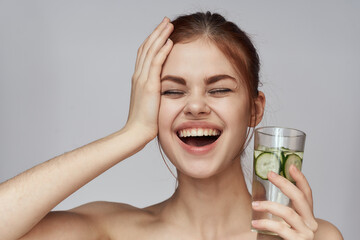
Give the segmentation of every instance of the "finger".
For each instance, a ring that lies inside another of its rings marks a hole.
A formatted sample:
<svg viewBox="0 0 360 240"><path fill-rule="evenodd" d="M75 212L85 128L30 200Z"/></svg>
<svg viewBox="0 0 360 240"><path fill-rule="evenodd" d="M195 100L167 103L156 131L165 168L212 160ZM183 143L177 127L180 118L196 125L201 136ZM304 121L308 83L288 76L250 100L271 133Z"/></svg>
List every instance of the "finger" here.
<svg viewBox="0 0 360 240"><path fill-rule="evenodd" d="M302 172L297 169L294 165L291 165L289 171L290 169L290 174L295 181L296 182L296 186L304 193L307 200L312 210L313 208L313 200L312 191L310 186L306 178Z"/></svg>
<svg viewBox="0 0 360 240"><path fill-rule="evenodd" d="M173 44L173 42L169 39L168 39L165 44L160 50L156 56L151 63L151 67L149 71L149 78L148 76L149 85L154 86L158 85L155 83L158 82L160 83L159 81L162 69L162 65L163 65L166 59L172 48Z"/></svg>
<svg viewBox="0 0 360 240"><path fill-rule="evenodd" d="M253 220L252 222L252 226L257 229L259 230L268 231L275 233L276 233L282 238L286 240L303 239L314 239L314 232L309 229L303 232L299 232L289 227L285 222L281 221L276 221L268 219L262 219L258 220Z"/></svg>
<svg viewBox="0 0 360 240"><path fill-rule="evenodd" d="M145 55L143 55L144 49L144 45L148 44L149 41L153 38L160 34L161 30L166 26L166 23L170 20L166 17L164 17L164 18L162 21L154 30L144 41L139 48L137 54L136 62L135 67L134 75L133 80L136 80L141 71L143 59L145 58Z"/></svg>
<svg viewBox="0 0 360 240"><path fill-rule="evenodd" d="M144 60L143 66L141 71L141 75L148 76L150 69L152 61L153 63L154 58L158 53L161 48L162 48L173 30L173 25L170 23L169 23L164 30L160 35L153 43L151 47L149 49ZM143 78L146 79L148 78Z"/></svg>
<svg viewBox="0 0 360 240"><path fill-rule="evenodd" d="M302 219L295 210L291 208L276 202L266 201L254 201L252 205L253 209L256 211L268 212L283 219L284 221L294 229L295 229L301 232L304 232L308 230L308 228L304 223Z"/></svg>
<svg viewBox="0 0 360 240"><path fill-rule="evenodd" d="M259 230L272 232L277 234L284 239L289 239L294 240L292 239L297 239L296 232L292 229L284 222L277 221L266 219L262 219L258 220L253 220L252 222L252 226L257 229Z"/></svg>
<svg viewBox="0 0 360 240"><path fill-rule="evenodd" d="M143 51L143 43L139 48L137 54L135 66L135 72L136 74L139 69L139 65L140 57Z"/></svg>
<svg viewBox="0 0 360 240"><path fill-rule="evenodd" d="M292 183L283 177L273 172L272 172L268 174L268 179L286 195L292 202L292 204L297 213L302 217L306 225L313 230L316 230L317 226L316 220L315 220L312 209L308 203L308 202L304 193Z"/></svg>
<svg viewBox="0 0 360 240"><path fill-rule="evenodd" d="M136 68L139 74L140 74L141 71L143 66L144 60L146 56L147 52L155 40L159 37L161 33L166 27L170 20L166 17L163 20L155 29L146 39L141 46L138 51L137 62Z"/></svg>

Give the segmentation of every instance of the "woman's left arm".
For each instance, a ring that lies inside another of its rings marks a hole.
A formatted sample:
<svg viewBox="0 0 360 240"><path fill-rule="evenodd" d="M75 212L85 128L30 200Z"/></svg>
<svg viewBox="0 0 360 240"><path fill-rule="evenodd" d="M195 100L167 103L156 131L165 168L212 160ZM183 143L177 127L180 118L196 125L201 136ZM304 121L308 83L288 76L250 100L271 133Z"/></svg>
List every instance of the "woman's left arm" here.
<svg viewBox="0 0 360 240"><path fill-rule="evenodd" d="M271 231L276 233L284 239L289 240L324 240L344 240L339 230L332 224L323 220L315 218L313 212L313 202L312 191L308 182L302 172L298 170L295 166L290 166L290 174L296 182L296 185L292 183L283 177L273 172L268 174L268 179L284 193L291 200L293 208L277 203L269 201L253 202L253 209L257 211L265 211L280 217L285 220L283 222L265 219L257 220L252 222L253 227L258 229Z"/></svg>

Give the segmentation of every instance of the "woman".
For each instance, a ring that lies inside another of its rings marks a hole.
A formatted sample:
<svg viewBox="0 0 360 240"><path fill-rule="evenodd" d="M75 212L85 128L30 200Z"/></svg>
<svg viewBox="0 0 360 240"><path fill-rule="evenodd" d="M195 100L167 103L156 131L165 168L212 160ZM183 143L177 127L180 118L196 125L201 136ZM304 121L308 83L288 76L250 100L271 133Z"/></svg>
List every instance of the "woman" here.
<svg viewBox="0 0 360 240"><path fill-rule="evenodd" d="M196 239L259 239L256 233L251 232L251 210L270 212L283 218L286 223L271 221L252 222L253 227L278 233L283 239L342 239L340 232L328 222L313 217L311 190L304 176L293 167L290 173L296 181L296 186L277 174L269 174L269 180L279 187L293 202L294 209L268 202L251 203L251 197L247 190L240 162L240 156L250 136L248 129L256 126L262 120L266 96L258 90L259 60L255 49L245 33L219 15L208 12L182 16L171 23L166 17L139 48L133 77L130 109L127 123L120 131L68 153L64 154L39 165L0 185L0 238L4 240L23 239ZM177 168L179 185L172 197L161 203L142 209L119 203L93 202L68 211L49 212L61 201L103 172L140 150L156 136L169 159Z"/></svg>

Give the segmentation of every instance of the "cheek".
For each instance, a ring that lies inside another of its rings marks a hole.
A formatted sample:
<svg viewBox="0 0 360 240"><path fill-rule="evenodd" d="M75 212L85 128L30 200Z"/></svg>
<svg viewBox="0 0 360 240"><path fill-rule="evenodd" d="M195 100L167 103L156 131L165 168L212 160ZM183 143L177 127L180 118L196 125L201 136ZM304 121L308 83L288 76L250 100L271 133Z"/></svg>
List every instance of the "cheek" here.
<svg viewBox="0 0 360 240"><path fill-rule="evenodd" d="M245 142L246 143L250 114L249 108L246 104L242 104L238 102L237 104L228 105L222 109L222 118L225 123L226 138L224 138L224 142L226 146L228 146L226 154L226 158L231 160L236 159L240 156L239 154L243 151Z"/></svg>
<svg viewBox="0 0 360 240"><path fill-rule="evenodd" d="M230 126L228 127L234 127L234 125L238 126L243 126L247 127L250 117L251 116L249 107L246 99L242 97L241 98L237 97L232 97L234 98L224 99L222 102L221 100L215 101L211 104L213 109L217 114L225 122Z"/></svg>
<svg viewBox="0 0 360 240"><path fill-rule="evenodd" d="M224 143L229 146L232 146L228 153L229 155L233 156L233 154L237 154L242 148L244 143L245 143L251 114L249 108L247 99L245 99L237 97L232 99L230 101L224 102L220 105L213 106L214 112L215 110L217 114L222 120L225 124L225 129L223 129L228 133Z"/></svg>
<svg viewBox="0 0 360 240"><path fill-rule="evenodd" d="M244 105L238 104L240 105L235 105L235 107L230 111L232 116L232 117L228 118L231 119L232 123L232 124L236 124L238 127L247 129L247 128L249 124L250 116L251 116L249 108L245 103Z"/></svg>
<svg viewBox="0 0 360 240"><path fill-rule="evenodd" d="M158 120L159 132L159 136L163 135L166 132L170 132L175 119L181 110L181 108L180 104L176 104L172 101L168 99L162 99L160 105Z"/></svg>
<svg viewBox="0 0 360 240"><path fill-rule="evenodd" d="M181 111L182 109L180 105L181 104L175 103L175 102L168 99L165 99L161 101L159 112L158 123L159 130L158 134L158 138L161 146L165 154L172 163L176 166L176 163L173 162L174 157L172 149L172 145L173 141L171 141L173 137L174 139L173 130L173 126L174 122Z"/></svg>

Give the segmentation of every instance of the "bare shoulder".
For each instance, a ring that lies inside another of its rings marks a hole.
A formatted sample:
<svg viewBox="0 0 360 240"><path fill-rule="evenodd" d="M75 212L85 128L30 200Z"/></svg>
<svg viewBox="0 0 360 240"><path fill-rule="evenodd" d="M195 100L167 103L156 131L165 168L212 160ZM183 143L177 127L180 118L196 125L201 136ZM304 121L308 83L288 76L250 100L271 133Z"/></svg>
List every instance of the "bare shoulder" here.
<svg viewBox="0 0 360 240"><path fill-rule="evenodd" d="M68 211L80 214L83 214L94 217L99 217L108 216L109 214L113 214L124 213L129 211L133 211L137 210L137 208L127 204L114 202L101 201L98 201L94 202L90 202L70 210Z"/></svg>
<svg viewBox="0 0 360 240"><path fill-rule="evenodd" d="M90 218L95 222L102 224L108 225L109 221L111 223L131 222L142 221L150 220L153 215L151 210L138 208L128 204L113 202L99 201L97 202L93 202L85 204L70 210L72 212L79 214L84 215Z"/></svg>
<svg viewBox="0 0 360 240"><path fill-rule="evenodd" d="M163 225L159 224L159 215L156 207L151 207L144 209L137 208L127 204L108 202L91 202L67 211L54 211L49 213L27 233L20 240L28 240L69 239L83 239L92 240L107 239L116 240L143 239L154 233L154 229L161 229Z"/></svg>
<svg viewBox="0 0 360 240"><path fill-rule="evenodd" d="M341 233L336 226L329 222L321 219L317 219L318 224L318 229L315 235L315 240L321 240L325 239L330 240L343 240L343 237Z"/></svg>
<svg viewBox="0 0 360 240"><path fill-rule="evenodd" d="M126 211L131 207L120 204L101 202L92 202L67 211L53 211L49 213L27 233L20 239L25 240L30 240L37 239L35 240L60 239L85 239L90 240L109 239L109 235L105 219L111 219L112 214L117 212Z"/></svg>
<svg viewBox="0 0 360 240"><path fill-rule="evenodd" d="M98 201L100 202L92 202L70 210L72 212L87 216L106 236L111 239L136 239L144 234L141 232L158 220L157 213L153 210L156 208L149 208L141 209L128 204L112 202Z"/></svg>

